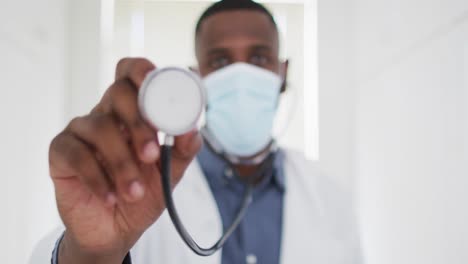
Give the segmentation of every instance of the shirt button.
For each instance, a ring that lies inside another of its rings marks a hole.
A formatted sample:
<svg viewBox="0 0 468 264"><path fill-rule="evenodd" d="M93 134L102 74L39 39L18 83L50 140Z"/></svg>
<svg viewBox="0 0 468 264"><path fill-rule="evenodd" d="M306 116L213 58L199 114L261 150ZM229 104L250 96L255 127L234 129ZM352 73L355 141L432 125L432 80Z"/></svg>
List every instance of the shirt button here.
<svg viewBox="0 0 468 264"><path fill-rule="evenodd" d="M248 254L250 255L247 255L246 259L246 263L249 264L257 264L257 257L254 255L252 254Z"/></svg>
<svg viewBox="0 0 468 264"><path fill-rule="evenodd" d="M226 168L228 169L225 169L224 173L227 178L230 179L233 177L233 172L231 168Z"/></svg>

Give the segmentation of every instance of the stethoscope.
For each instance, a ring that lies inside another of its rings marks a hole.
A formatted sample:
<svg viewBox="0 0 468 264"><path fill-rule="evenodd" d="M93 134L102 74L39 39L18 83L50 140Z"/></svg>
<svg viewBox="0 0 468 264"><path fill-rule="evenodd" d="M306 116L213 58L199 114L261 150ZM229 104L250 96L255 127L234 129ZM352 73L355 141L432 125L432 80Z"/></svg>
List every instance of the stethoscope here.
<svg viewBox="0 0 468 264"><path fill-rule="evenodd" d="M183 224L176 209L172 195L171 178L171 152L176 136L182 135L195 128L205 108L206 95L201 79L193 72L181 68L169 67L150 72L146 77L139 91L138 102L141 114L154 127L164 134L164 143L161 147L161 178L163 193L169 215L178 233L188 247L200 256L210 256L223 247L225 243L242 221L253 198L253 191L256 181L266 169L272 166L273 160L273 154L276 149L276 144L272 143L264 154L254 159L241 159L223 151L221 146L206 128L202 129L202 134L208 146L234 168L234 164L261 164L260 169L245 182L247 187L244 193L239 209L230 226L226 229L220 239L212 246L208 248L203 248L196 243Z"/></svg>

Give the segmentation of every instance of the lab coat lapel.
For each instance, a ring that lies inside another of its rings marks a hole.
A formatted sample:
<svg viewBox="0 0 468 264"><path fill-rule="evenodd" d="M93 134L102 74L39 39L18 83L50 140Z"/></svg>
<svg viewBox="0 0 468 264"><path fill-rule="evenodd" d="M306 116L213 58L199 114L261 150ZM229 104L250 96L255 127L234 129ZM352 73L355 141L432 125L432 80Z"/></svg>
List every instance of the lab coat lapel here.
<svg viewBox="0 0 468 264"><path fill-rule="evenodd" d="M175 191L175 201L181 216L187 229L197 243L203 247L210 247L222 236L222 223L216 203L207 181L198 163L199 162L192 162L183 179ZM178 253L184 252L187 256L189 263L217 264L221 263L221 252L217 252L215 255L208 257L199 257L182 244L183 250Z"/></svg>
<svg viewBox="0 0 468 264"><path fill-rule="evenodd" d="M290 152L285 158L286 193L284 202L283 223L283 234L281 258L281 264L302 263L325 264L350 264L363 263L360 254L359 243L351 213L352 207L348 207L349 197L339 190L336 185L321 173L317 166L307 161L302 157Z"/></svg>

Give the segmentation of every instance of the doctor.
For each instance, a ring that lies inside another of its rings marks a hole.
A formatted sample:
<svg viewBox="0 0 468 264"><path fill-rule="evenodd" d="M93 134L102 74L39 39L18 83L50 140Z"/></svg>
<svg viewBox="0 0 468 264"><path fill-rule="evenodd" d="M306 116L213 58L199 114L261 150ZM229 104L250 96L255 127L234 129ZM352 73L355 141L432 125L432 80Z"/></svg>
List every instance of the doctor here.
<svg viewBox="0 0 468 264"><path fill-rule="evenodd" d="M244 181L255 180L253 200L244 219L221 251L210 257L199 257L188 249L179 237L166 213L160 184L159 143L155 136L156 132L140 116L137 106L137 93L147 73L156 67L146 59L132 58L123 59L117 65L115 81L91 113L74 119L52 142L50 148L50 172L55 188L58 209L64 225L41 241L31 258L31 263L56 263L62 264L87 263L151 263L272 264L276 263L361 264L359 241L349 198L333 181L323 175L300 154L277 147L270 134L280 94L286 89L287 62L279 61L279 43L278 30L272 15L261 5L249 0L224 0L214 4L203 13L196 27L196 53L199 73L204 78L208 99L205 128L176 138L172 161L173 181L179 183L174 193L178 210L195 239L205 246L211 245L231 222L239 206L245 187Z"/></svg>

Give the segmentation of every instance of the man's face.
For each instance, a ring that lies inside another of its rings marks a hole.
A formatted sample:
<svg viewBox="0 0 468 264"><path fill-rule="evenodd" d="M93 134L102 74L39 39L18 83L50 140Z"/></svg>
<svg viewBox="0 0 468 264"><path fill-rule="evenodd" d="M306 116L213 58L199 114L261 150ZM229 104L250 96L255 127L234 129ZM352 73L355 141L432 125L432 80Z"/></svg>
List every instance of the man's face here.
<svg viewBox="0 0 468 264"><path fill-rule="evenodd" d="M285 72L278 58L279 52L279 42L277 30L266 14L256 11L241 10L237 11L228 11L219 13L207 18L202 24L196 40L196 54L198 62L200 75L203 77L223 67L233 63L240 62L249 63L276 73Z"/></svg>

